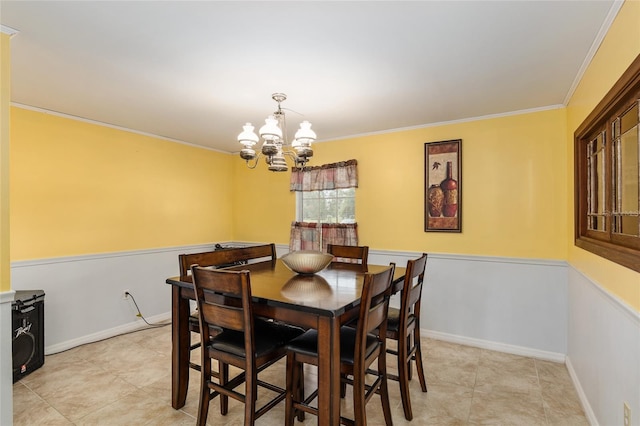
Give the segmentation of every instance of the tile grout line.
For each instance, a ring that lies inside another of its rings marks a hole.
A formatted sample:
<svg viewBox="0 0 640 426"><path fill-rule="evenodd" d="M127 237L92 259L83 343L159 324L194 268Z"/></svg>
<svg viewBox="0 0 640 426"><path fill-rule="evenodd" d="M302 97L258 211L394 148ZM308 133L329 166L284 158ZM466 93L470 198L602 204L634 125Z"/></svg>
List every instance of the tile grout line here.
<svg viewBox="0 0 640 426"><path fill-rule="evenodd" d="M545 422L548 426L550 424L549 419L547 414L547 410L545 410L545 406L544 397L542 391L542 386L541 386L539 370L538 365L538 361L534 358L533 360L536 374L536 378L538 390L540 392L540 396L542 405L543 412L545 416Z"/></svg>
<svg viewBox="0 0 640 426"><path fill-rule="evenodd" d="M39 399L45 403L49 407L55 411L70 423L75 426L75 423L61 412L53 405L48 401L45 399L37 392L33 389L27 384L21 381L19 382L27 389L31 392Z"/></svg>
<svg viewBox="0 0 640 426"><path fill-rule="evenodd" d="M478 354L475 371L473 386L471 398L468 415L467 416L466 424L469 424L470 422L471 415L472 411L474 398L476 393L476 389L478 378L478 370L479 372L480 363L482 355L482 351L481 350Z"/></svg>

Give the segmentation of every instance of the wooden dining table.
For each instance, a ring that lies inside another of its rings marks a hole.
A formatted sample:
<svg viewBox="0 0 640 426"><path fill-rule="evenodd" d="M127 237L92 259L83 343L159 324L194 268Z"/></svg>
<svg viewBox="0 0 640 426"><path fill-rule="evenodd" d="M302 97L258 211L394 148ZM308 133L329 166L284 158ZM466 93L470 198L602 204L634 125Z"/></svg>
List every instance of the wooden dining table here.
<svg viewBox="0 0 640 426"><path fill-rule="evenodd" d="M255 315L318 330L319 363L318 368L318 425L339 425L340 419L340 326L357 317L365 273L360 265L329 267L314 275L299 275L287 268L281 260L247 264L227 269L238 270L249 270ZM190 341L189 330L190 300L196 300L191 276L178 276L166 280L172 287L172 406L177 410L185 405L189 376ZM405 274L405 268L396 267L393 281L396 288L400 288ZM389 267L381 265L366 265L366 272L377 273Z"/></svg>

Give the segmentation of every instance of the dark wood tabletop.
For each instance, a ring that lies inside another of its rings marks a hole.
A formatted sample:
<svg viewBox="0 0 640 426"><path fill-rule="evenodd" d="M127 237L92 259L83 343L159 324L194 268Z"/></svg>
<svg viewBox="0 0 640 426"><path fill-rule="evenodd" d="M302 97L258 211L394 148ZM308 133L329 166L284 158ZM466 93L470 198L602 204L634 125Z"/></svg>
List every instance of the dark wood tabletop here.
<svg viewBox="0 0 640 426"><path fill-rule="evenodd" d="M224 269L235 270L250 270L252 296L255 303L273 306L283 306L300 311L312 312L321 315L338 316L358 305L363 283L364 272L360 270L360 266L356 265L351 269L341 266L334 269L330 267L313 275L300 275L287 268L282 261L276 259L275 263L269 261L243 265ZM191 275L184 277L177 276L167 279L166 283L192 290ZM396 268L393 282L403 281L405 268ZM389 267L381 265L367 265L367 271L373 273L379 272Z"/></svg>

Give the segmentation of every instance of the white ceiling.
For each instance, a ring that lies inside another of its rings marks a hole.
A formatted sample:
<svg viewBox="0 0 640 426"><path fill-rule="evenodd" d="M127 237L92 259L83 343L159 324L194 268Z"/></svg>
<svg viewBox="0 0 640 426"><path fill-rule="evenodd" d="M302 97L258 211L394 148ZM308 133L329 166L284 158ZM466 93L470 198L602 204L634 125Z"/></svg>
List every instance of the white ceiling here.
<svg viewBox="0 0 640 426"><path fill-rule="evenodd" d="M311 120L319 141L564 104L621 5L620 1L389 1L321 2L105 1L0 1L0 23L19 31L12 39L12 101L17 104L40 108L233 153L239 149L236 137L247 120L259 127L276 106L270 94L282 91L289 96L283 106L294 111L287 114L290 138L301 120Z"/></svg>

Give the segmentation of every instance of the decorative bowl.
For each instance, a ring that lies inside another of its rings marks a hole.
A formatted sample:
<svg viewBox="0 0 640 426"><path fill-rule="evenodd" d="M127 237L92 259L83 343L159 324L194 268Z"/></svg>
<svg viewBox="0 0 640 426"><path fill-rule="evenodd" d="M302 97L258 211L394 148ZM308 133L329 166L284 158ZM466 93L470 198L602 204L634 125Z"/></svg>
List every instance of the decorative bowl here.
<svg viewBox="0 0 640 426"><path fill-rule="evenodd" d="M305 302L323 299L331 296L333 292L328 282L320 275L297 275L288 280L282 288L280 293L289 299L299 302Z"/></svg>
<svg viewBox="0 0 640 426"><path fill-rule="evenodd" d="M291 270L299 274L314 274L326 268L331 262L333 258L333 255L320 252L321 251L302 250L288 253L281 257L281 259L286 266Z"/></svg>

